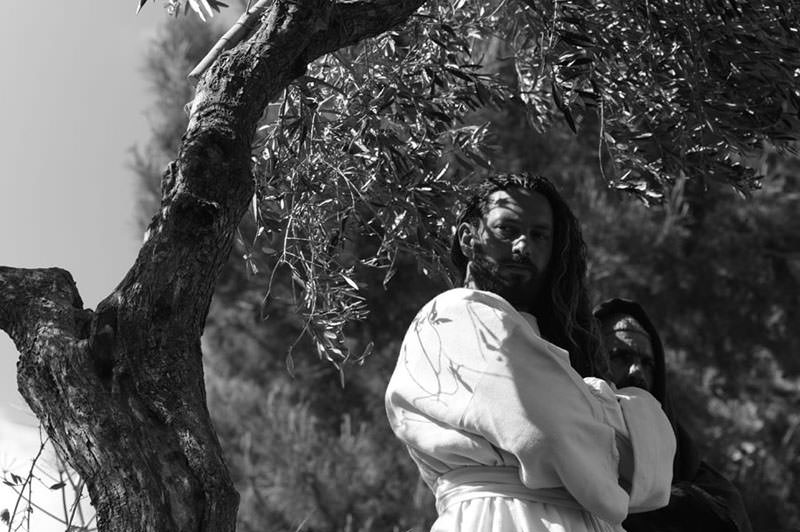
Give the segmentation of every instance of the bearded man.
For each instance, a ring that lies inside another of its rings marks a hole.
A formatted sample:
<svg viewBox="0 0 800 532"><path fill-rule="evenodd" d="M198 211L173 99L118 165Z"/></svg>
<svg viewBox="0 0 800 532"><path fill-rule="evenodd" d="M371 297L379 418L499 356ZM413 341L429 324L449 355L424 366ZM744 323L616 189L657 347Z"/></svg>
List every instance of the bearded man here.
<svg viewBox="0 0 800 532"><path fill-rule="evenodd" d="M676 418L669 399L664 351L658 332L641 305L633 301L616 298L602 303L593 311L600 324L602 337L610 359L611 378L617 386L633 386L648 390L662 405L676 435L677 448L673 466L673 481L669 503L666 507L650 512L632 514L622 523L626 532L752 532L750 522L739 494L735 487L718 472L700 458L692 439Z"/></svg>
<svg viewBox="0 0 800 532"><path fill-rule="evenodd" d="M435 494L438 515L431 532L556 532L621 532L620 524L630 510L643 511L660 507L667 503L675 445L672 429L658 402L646 391L632 387L615 394L604 380L589 376L606 370L594 331L585 288L585 248L575 216L548 180L523 174L495 175L477 189L460 218L453 241L452 258L463 280L463 287L447 291L425 305L408 329L385 398L390 425L417 465L423 479Z"/></svg>
<svg viewBox="0 0 800 532"><path fill-rule="evenodd" d="M518 310L535 316L543 338L569 352L572 366L582 376L605 376L608 368L607 359L602 352L586 288L586 249L578 221L565 201L549 181L540 177L530 177L525 174L506 174L490 180L478 187L458 219L457 230L451 250L451 259L464 286L497 293ZM528 234L522 235L526 223Z"/></svg>

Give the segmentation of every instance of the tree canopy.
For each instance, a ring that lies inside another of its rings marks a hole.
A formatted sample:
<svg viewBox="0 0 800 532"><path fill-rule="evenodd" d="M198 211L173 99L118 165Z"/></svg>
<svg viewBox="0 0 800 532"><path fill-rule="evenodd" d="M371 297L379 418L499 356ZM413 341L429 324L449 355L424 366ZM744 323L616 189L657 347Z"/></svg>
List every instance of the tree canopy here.
<svg viewBox="0 0 800 532"><path fill-rule="evenodd" d="M676 185L702 191L714 183L726 183L745 195L759 186L759 167L747 163L767 146L779 152L795 151L800 97L800 50L796 45L800 14L792 2L776 1L757 6L743 2L509 2L438 1L426 3L400 27L314 60L261 117L253 144L255 192L250 214L257 223L245 259L252 270L271 272L270 263L289 267L303 295L296 300L321 353L336 364L350 356L341 344L342 328L349 320L363 318L364 303L358 293L353 271L358 263L385 269L390 280L397 252L410 251L419 257L423 271L435 274L447 269L447 243L453 223L453 208L468 184L490 170L495 137L487 134L486 124L472 119L480 108L515 108L537 132L562 123L595 139L597 174L610 186L634 193L646 202L665 202ZM354 256L347 246L360 234L372 235L380 243L366 255Z"/></svg>

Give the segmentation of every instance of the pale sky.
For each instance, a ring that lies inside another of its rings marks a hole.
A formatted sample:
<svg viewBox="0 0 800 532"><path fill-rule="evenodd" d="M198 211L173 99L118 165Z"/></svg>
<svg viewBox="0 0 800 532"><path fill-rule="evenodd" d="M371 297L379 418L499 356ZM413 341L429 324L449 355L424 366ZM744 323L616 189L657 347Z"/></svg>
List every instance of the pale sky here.
<svg viewBox="0 0 800 532"><path fill-rule="evenodd" d="M136 16L136 1L73 0L52 2L4 1L0 25L0 48L3 52L0 82L0 265L23 267L61 267L73 273L86 308L92 308L111 291L133 263L144 230L136 225L136 178L127 167L130 147L147 143L149 127L144 113L152 97L141 73L145 48L158 24L168 19L159 1L153 0ZM18 353L9 338L0 331L0 473L7 468L22 476L39 447L36 423L16 390L15 365ZM64 530L37 510L32 531ZM14 497L9 488L0 483L0 511L13 505Z"/></svg>

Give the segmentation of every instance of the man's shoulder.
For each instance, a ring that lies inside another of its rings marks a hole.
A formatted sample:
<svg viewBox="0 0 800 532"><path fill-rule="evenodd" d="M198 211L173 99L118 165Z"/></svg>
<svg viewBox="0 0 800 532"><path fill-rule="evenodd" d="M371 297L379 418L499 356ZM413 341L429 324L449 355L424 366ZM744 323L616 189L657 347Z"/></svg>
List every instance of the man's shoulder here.
<svg viewBox="0 0 800 532"><path fill-rule="evenodd" d="M420 309L412 326L414 328L419 327L421 323L441 324L464 319L474 320L476 316L492 316L496 318L524 321L520 314L503 298L490 292L466 288L454 288L441 293L429 301Z"/></svg>
<svg viewBox="0 0 800 532"><path fill-rule="evenodd" d="M507 311L514 311L513 307L503 298L491 292L466 288L454 288L439 294L427 303L426 307L434 305L438 307L453 306L462 306L472 304L481 304Z"/></svg>
<svg viewBox="0 0 800 532"><path fill-rule="evenodd" d="M421 307L417 315L413 326L417 324L420 320L429 320L431 315L436 315L460 307L464 306L469 297L469 293L474 291L464 288L454 288L438 294Z"/></svg>

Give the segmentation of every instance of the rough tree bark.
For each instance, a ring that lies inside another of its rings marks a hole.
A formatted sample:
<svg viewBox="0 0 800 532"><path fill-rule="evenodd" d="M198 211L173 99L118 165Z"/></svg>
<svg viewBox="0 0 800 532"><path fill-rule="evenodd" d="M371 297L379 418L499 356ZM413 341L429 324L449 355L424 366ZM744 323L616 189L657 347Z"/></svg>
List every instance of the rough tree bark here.
<svg viewBox="0 0 800 532"><path fill-rule="evenodd" d="M93 310L85 310L72 277L64 270L0 268L0 327L10 335L20 352L18 382L20 390L50 436L87 484L101 531L234 531L238 501L207 411L201 360L200 337L217 277L230 252L235 230L254 192L250 169L251 144L258 119L268 102L304 71L308 63L321 55L378 34L407 19L424 0L278 0L268 9L256 31L236 47L222 55L200 80L189 124L176 160L168 168L162 180L162 203L134 265L114 291Z"/></svg>

